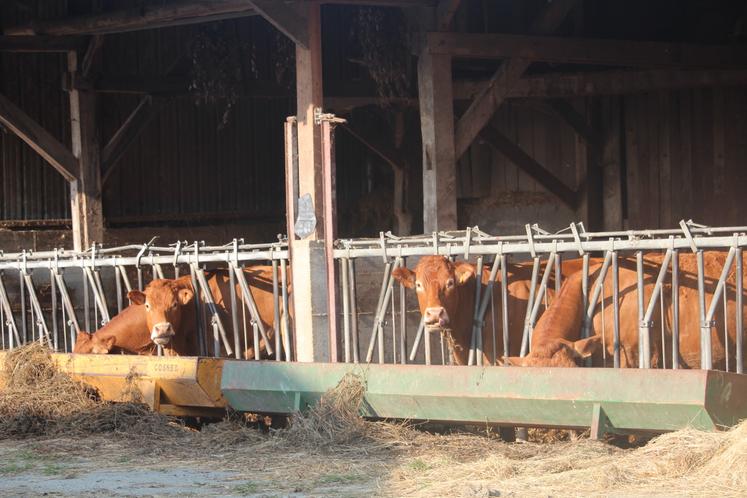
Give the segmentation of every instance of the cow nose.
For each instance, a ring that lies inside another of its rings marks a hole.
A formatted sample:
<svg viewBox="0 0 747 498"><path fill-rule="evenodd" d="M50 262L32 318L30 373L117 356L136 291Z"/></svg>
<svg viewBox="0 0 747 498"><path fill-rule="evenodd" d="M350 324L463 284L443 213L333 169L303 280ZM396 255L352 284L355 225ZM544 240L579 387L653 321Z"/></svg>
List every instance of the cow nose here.
<svg viewBox="0 0 747 498"><path fill-rule="evenodd" d="M175 334L171 323L167 322L162 322L154 325L151 334L151 338L156 344L163 345L167 344Z"/></svg>
<svg viewBox="0 0 747 498"><path fill-rule="evenodd" d="M445 309L442 307L430 307L425 310L424 322L426 326L436 326L443 327L448 325L448 316Z"/></svg>

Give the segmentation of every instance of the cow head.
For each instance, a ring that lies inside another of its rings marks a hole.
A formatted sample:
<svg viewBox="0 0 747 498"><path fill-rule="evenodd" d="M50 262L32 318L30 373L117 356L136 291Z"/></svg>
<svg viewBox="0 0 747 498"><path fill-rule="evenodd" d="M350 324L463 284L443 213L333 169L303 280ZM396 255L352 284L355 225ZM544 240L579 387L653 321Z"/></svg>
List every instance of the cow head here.
<svg viewBox="0 0 747 498"><path fill-rule="evenodd" d="M577 367L579 361L588 358L601 349L602 345L602 340L601 336L596 335L585 339L574 341L570 341L563 339L553 339L541 344L534 345L530 353L524 357L505 357L505 363L514 366L543 367Z"/></svg>
<svg viewBox="0 0 747 498"><path fill-rule="evenodd" d="M73 351L74 353L95 354L109 354L114 347L115 339L113 336L103 337L95 333L90 333L83 331L79 331L76 338L76 342Z"/></svg>
<svg viewBox="0 0 747 498"><path fill-rule="evenodd" d="M151 339L156 345L167 346L178 330L182 319L183 308L191 303L194 296L193 290L189 287L182 285L173 280L159 279L151 282L143 292L135 290L129 292L128 297L134 304L141 304L145 305L147 325L151 333Z"/></svg>
<svg viewBox="0 0 747 498"><path fill-rule="evenodd" d="M414 271L404 267L399 267L393 271L393 277L407 288L415 288L425 327L431 330L439 330L450 329L453 325L452 321L459 311L468 313L471 317L471 310L460 310L459 299L459 289L475 277L475 267L469 263L461 262L454 263L444 256L425 256L420 259Z"/></svg>

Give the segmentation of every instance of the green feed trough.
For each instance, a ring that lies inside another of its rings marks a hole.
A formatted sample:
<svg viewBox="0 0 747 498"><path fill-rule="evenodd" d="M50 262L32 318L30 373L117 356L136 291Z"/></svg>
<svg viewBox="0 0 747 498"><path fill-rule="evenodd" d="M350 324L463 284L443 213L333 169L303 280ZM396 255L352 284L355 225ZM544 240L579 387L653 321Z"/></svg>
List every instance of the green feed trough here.
<svg viewBox="0 0 747 498"><path fill-rule="evenodd" d="M227 401L235 410L252 412L289 414L311 405L349 373L359 375L366 387L361 415L373 418L442 421L460 423L577 428L592 427L592 437L606 432L669 431L689 427L705 430L715 430L732 426L747 417L747 376L717 371L689 370L462 367L407 365L373 365L226 361L223 369L221 389Z"/></svg>

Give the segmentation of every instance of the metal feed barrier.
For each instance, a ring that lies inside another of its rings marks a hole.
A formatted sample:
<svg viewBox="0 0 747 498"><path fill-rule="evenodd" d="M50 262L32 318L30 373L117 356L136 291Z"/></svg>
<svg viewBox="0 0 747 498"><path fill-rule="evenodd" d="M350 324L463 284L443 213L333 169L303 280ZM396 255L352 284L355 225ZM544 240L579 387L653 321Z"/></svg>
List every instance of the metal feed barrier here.
<svg viewBox="0 0 747 498"><path fill-rule="evenodd" d="M194 301L201 356L220 356L222 351L238 359L253 343L256 360L260 353L260 337L265 341L267 353L276 359L290 361L292 354L288 308L288 256L287 243L283 241L269 244L245 244L237 239L223 246L209 246L196 242L189 244L180 242L168 247L156 247L153 240L146 244L101 249L95 246L83 253L62 250L0 254L0 346L7 350L34 340L47 341L54 351L73 351L78 330L92 332L110 320L114 310L119 313L127 303L126 296L134 287L142 291L149 280L167 277L179 278L183 271L191 276L191 283L198 298ZM274 323L289 333L275 333L274 344L268 337L242 268L247 264L271 264L273 277ZM203 270L210 268L227 268L230 281L231 323L234 337L229 336Z"/></svg>
<svg viewBox="0 0 747 498"><path fill-rule="evenodd" d="M408 335L408 300L404 286L395 284L392 274L394 269L424 255L443 255L452 259L460 258L475 262L479 276L485 267L491 269L487 285L476 285L476 291L469 365L481 365L483 358L482 331L488 311L495 315L493 293L500 292L502 323L492 320L493 345L502 340L504 352L510 349L507 269L512 261L530 261L532 265L530 290L525 317L520 317L525 325L521 345L521 356L528 354L533 330L543 309L548 305L547 287L553 271L556 293L561 285L560 265L564 257L582 257L582 294L586 310L580 337L589 337L595 312L601 307L603 334L610 328L614 352L611 365L620 368L619 259L628 254L636 259L639 337L638 367L650 368L653 318L658 306L662 311L664 304L663 287L668 272L671 276L671 300L674 317L671 328L671 359L666 358L665 347L661 348L661 367L680 369L679 348L679 254L690 250L696 255L701 345L700 365L705 369L713 369L711 333L719 303L723 303L724 313L722 323L726 361L725 370L743 373L743 314L742 249L747 243L747 227L709 227L682 221L679 230L638 230L607 232L585 232L582 224L573 223L563 232L551 234L535 226L526 225L526 233L518 236L491 236L475 228L457 232L435 233L430 236L399 237L382 233L378 239L337 241L334 256L338 263L342 308L341 312L343 356L340 360L353 363L374 361L374 352L378 363L410 363L417 359L422 349L425 364L433 363L431 339L421 319L413 340ZM373 317L370 334L364 342L361 324L356 283L356 266L365 261L382 261L384 270L375 307L366 311ZM710 305L706 307L703 250L724 250L726 257ZM644 303L644 276L643 253L658 251L664 255L650 299ZM730 352L726 313L728 295L726 281L732 268L735 273L736 325L734 350ZM603 257L602 267L594 281L590 282L589 265L591 255ZM610 272L612 276L612 299L604 299L603 284ZM613 324L604 324L604 306L613 306ZM440 358L442 365L449 361L441 333ZM486 354L494 362L498 359L494 348ZM665 330L664 320L660 320L663 347ZM495 280L500 270L502 277L499 285ZM416 308L411 314L421 316ZM735 362L729 361L734 352Z"/></svg>

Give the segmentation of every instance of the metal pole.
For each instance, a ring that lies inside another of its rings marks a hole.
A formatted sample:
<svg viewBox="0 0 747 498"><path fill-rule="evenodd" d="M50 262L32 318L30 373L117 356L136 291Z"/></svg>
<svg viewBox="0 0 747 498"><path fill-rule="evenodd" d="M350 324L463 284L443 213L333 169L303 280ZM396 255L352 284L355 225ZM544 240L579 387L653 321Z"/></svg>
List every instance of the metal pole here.
<svg viewBox="0 0 747 498"><path fill-rule="evenodd" d="M122 283L120 276L120 272L118 267L114 267L114 277L116 288L117 313L121 313L123 306Z"/></svg>
<svg viewBox="0 0 747 498"><path fill-rule="evenodd" d="M425 351L425 359L426 365L431 365L431 337L430 332L424 329Z"/></svg>
<svg viewBox="0 0 747 498"><path fill-rule="evenodd" d="M495 281L501 260L502 258L496 257L493 262L486 287L481 293L480 306L477 313L473 318L473 329L483 322L489 301L492 298Z"/></svg>
<svg viewBox="0 0 747 498"><path fill-rule="evenodd" d="M235 359L241 359L242 357L240 343L240 339L238 315L238 311L236 281L235 273L229 270L229 283L230 289L231 315L235 354ZM254 344L255 351L259 349L259 344Z"/></svg>
<svg viewBox="0 0 747 498"><path fill-rule="evenodd" d="M384 300L393 264L392 262L387 262L384 271L378 299L376 307L376 313L374 316L374 322L372 332L366 357L366 362L369 363L372 361L374 346L375 346L380 327L379 314L385 300ZM382 354L383 356L383 350L380 345L379 356L379 362L383 363Z"/></svg>
<svg viewBox="0 0 747 498"><path fill-rule="evenodd" d="M258 324L256 320L252 319L251 322L253 334L255 360L260 360L261 358L259 345L260 339Z"/></svg>
<svg viewBox="0 0 747 498"><path fill-rule="evenodd" d="M538 293L533 300L533 304L529 310L528 308L528 317L525 321L524 333L522 340L522 356L528 354L531 341L531 337L543 298L546 294L546 291L550 275L553 269L556 255L553 251L548 258Z"/></svg>
<svg viewBox="0 0 747 498"><path fill-rule="evenodd" d="M729 349L728 322L728 307L727 286L724 286L723 293L723 318L724 338L725 360L725 371L729 372L730 368Z"/></svg>
<svg viewBox="0 0 747 498"><path fill-rule="evenodd" d="M406 299L405 286L400 282L399 287L400 315L400 361L403 365L407 363L407 320ZM403 257L402 263L402 267L406 267L406 261Z"/></svg>
<svg viewBox="0 0 747 498"><path fill-rule="evenodd" d="M507 257L504 253L500 255L501 275L501 294L502 322L503 344L504 347L503 352L504 356L510 356L510 344L508 306L508 293L507 288L508 284L507 267Z"/></svg>
<svg viewBox="0 0 747 498"><path fill-rule="evenodd" d="M72 326L71 335L71 344L74 345L76 332L80 329L72 302L69 296L64 280L63 275L56 270L55 271L55 277L60 294L64 310L67 310L68 320Z"/></svg>
<svg viewBox="0 0 747 498"><path fill-rule="evenodd" d="M196 280L196 276L194 268L190 265L189 265L191 284L194 290L195 320L199 340L200 356L207 356L208 349L207 348L207 332L203 326L202 313L202 305L199 287ZM139 275L139 284L141 279Z"/></svg>
<svg viewBox="0 0 747 498"><path fill-rule="evenodd" d="M89 285L86 273L84 268L81 268L81 274L83 282L84 311L84 324L86 332L95 332L91 329L90 316L90 309L89 294L88 287Z"/></svg>
<svg viewBox="0 0 747 498"><path fill-rule="evenodd" d="M251 320L257 323L259 332L262 338L265 342L265 346L268 353L270 355L274 354L274 349L268 338L268 337L254 298L251 293L250 288L246 280L244 270L235 262L231 262L229 265L235 274L237 280L242 291L243 303L247 308L250 314ZM210 291L207 288L206 294ZM259 344L255 344L255 350L257 345Z"/></svg>
<svg viewBox="0 0 747 498"><path fill-rule="evenodd" d="M409 361L415 361L417 354L424 332L424 319L421 317L420 323L414 340L414 343L409 356Z"/></svg>
<svg viewBox="0 0 747 498"><path fill-rule="evenodd" d="M605 256L600 273L595 282L592 292L592 296L590 297L584 318L582 333L582 338L586 338L590 337L594 313L597 301L599 300L603 283L606 278L607 272L612 261L612 251L608 250Z"/></svg>
<svg viewBox="0 0 747 498"><path fill-rule="evenodd" d="M528 300L524 323L524 332L522 338L520 353L521 358L522 357L527 355L529 348L529 336L528 325L534 304L539 268L540 262L540 258L535 256L533 259L533 267Z"/></svg>
<svg viewBox="0 0 747 498"><path fill-rule="evenodd" d="M275 361L281 361L281 349L282 351L281 338L280 313L279 306L280 306L279 285L278 280L279 276L278 261L275 259L272 260L273 282L273 323L275 334Z"/></svg>
<svg viewBox="0 0 747 498"><path fill-rule="evenodd" d="M736 254L736 284L735 288L736 292L736 328L735 332L736 338L736 372L740 374L744 373L743 349L744 345L743 312L743 264L742 249L737 247Z"/></svg>
<svg viewBox="0 0 747 498"><path fill-rule="evenodd" d="M726 285L726 281L736 253L736 249L733 246L729 251L716 287L709 307L701 326L701 338L703 342L703 348L702 353L705 353L704 362L708 369L712 369L712 362L711 327L715 327L714 316L720 299ZM702 251L698 251L698 264L699 272L704 268ZM705 277L699 280L699 291L701 282ZM703 293L703 304L705 304L705 296ZM725 313L724 320L728 319Z"/></svg>
<svg viewBox="0 0 747 498"><path fill-rule="evenodd" d="M643 323L644 313L643 258L642 251L636 251L637 277L637 294L639 333L639 368L648 368L650 360L650 340L648 334L644 335L645 329L639 325Z"/></svg>
<svg viewBox="0 0 747 498"><path fill-rule="evenodd" d="M651 331L653 324L653 313L662 289L663 283L671 260L672 252L669 248L666 253L658 274L649 302L644 315L642 319L639 323L639 337L643 338L642 344L644 353L643 360L643 368L650 368L651 364L651 349L650 345ZM642 265L639 272L639 303L643 294L642 271Z"/></svg>
<svg viewBox="0 0 747 498"><path fill-rule="evenodd" d="M359 357L358 332L358 320L357 299L356 288L355 265L355 259L348 259L348 268L350 292L351 318L351 331L352 341L353 363L359 363L360 359Z"/></svg>
<svg viewBox="0 0 747 498"><path fill-rule="evenodd" d="M672 369L679 369L679 342L680 338L679 321L679 251L675 248L672 252L672 315Z"/></svg>
<svg viewBox="0 0 747 498"><path fill-rule="evenodd" d="M468 360L468 365L474 365L476 355L481 358L482 349L478 343L477 336L482 336L482 324L478 325L481 292L482 288L482 279L481 279L483 264L483 256L478 256L476 265L475 286L474 308L473 315L473 323ZM476 364L480 365L481 363L480 359L478 359Z"/></svg>
<svg viewBox="0 0 747 498"><path fill-rule="evenodd" d="M49 275L50 281L51 307L52 329L53 347L55 351L59 351L59 331L58 327L57 304L57 297L56 284L52 270L50 269Z"/></svg>
<svg viewBox="0 0 747 498"><path fill-rule="evenodd" d="M19 341L19 345L26 343L28 339L27 324L27 317L25 297L25 282L20 272L19 273L19 278L21 309L21 319L22 337L22 341Z"/></svg>
<svg viewBox="0 0 747 498"><path fill-rule="evenodd" d="M291 342L291 338L292 330L290 329L289 316L288 292L287 287L287 268L286 270L287 261L282 258L280 265L282 284L281 282L282 300L284 312L283 315L284 328L286 332L283 336L283 348L285 352L285 357L286 361L291 361L292 357Z"/></svg>
<svg viewBox="0 0 747 498"><path fill-rule="evenodd" d="M613 360L614 368L620 368L621 364L620 351L620 336L619 297L619 263L617 251L613 251L612 256L612 265L613 307Z"/></svg>
<svg viewBox="0 0 747 498"><path fill-rule="evenodd" d="M217 354L219 353L221 340L228 355L232 355L233 352L224 327L219 315L219 312L210 288L206 280L203 272L198 268L196 263L193 263L194 271L198 284L202 287L203 295L206 304L210 312L211 318L211 322L214 328L214 345ZM237 276L241 282L244 273L240 272ZM270 346L265 336L266 345L269 352ZM242 285L242 290L246 295L246 291ZM249 298L252 296L245 296Z"/></svg>
<svg viewBox="0 0 747 498"><path fill-rule="evenodd" d="M390 308L392 328L392 350L393 352L392 363L395 364L397 363L397 340L395 312L395 301L393 289L391 289L390 296ZM390 282L390 287L394 285L394 279L392 278Z"/></svg>
<svg viewBox="0 0 747 498"><path fill-rule="evenodd" d="M700 321L700 335L701 357L701 369L712 370L711 345L711 339L710 324L706 322L705 300L704 277L704 270L703 251L699 249L696 253L698 276L698 298Z"/></svg>

